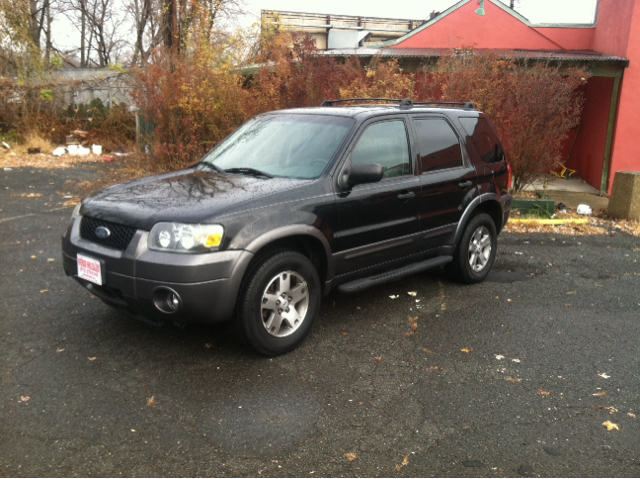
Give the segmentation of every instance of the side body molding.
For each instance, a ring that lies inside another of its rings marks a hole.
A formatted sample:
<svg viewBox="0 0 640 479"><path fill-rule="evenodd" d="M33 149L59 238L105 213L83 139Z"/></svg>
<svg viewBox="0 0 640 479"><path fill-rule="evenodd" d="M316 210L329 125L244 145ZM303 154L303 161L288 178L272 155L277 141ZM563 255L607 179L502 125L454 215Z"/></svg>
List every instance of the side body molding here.
<svg viewBox="0 0 640 479"><path fill-rule="evenodd" d="M493 193L485 193L473 199L467 207L462 215L455 232L454 240L454 244L458 243L467 224L472 214L476 207L482 203L489 201L495 201L500 205L500 198L497 194Z"/></svg>

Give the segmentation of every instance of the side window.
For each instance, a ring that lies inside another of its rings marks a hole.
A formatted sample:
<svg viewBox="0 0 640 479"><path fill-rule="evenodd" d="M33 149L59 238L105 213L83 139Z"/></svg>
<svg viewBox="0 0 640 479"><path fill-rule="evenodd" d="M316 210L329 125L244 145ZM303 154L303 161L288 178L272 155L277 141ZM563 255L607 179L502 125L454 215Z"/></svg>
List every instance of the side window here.
<svg viewBox="0 0 640 479"><path fill-rule="evenodd" d="M420 169L421 173L458 167L462 166L462 155L458 137L450 125L444 119L438 118L431 119L420 119L414 120L420 153Z"/></svg>
<svg viewBox="0 0 640 479"><path fill-rule="evenodd" d="M482 118L459 118L461 123L468 135L468 140L475 149L485 163L493 163L502 161L504 158L504 153L496 135L493 129L486 119Z"/></svg>
<svg viewBox="0 0 640 479"><path fill-rule="evenodd" d="M378 164L382 166L385 178L411 174L409 147L404 120L393 120L373 124L368 127L361 136L351 155L351 165L362 164Z"/></svg>

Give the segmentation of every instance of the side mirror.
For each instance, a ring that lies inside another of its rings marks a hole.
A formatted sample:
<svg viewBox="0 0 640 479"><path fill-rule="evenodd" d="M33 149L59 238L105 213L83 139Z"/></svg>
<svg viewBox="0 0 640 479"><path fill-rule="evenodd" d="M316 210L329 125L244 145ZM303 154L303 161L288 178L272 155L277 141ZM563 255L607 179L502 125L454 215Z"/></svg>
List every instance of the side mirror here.
<svg viewBox="0 0 640 479"><path fill-rule="evenodd" d="M377 164L360 164L351 166L351 170L348 175L347 183L351 186L358 184L373 183L381 181L383 177L383 169L381 165Z"/></svg>

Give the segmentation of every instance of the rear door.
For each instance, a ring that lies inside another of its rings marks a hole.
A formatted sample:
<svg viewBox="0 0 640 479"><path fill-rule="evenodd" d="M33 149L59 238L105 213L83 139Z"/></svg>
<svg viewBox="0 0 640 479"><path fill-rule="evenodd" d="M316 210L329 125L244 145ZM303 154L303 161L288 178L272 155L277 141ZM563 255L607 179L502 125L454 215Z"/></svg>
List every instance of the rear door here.
<svg viewBox="0 0 640 479"><path fill-rule="evenodd" d="M412 119L418 146L418 169L421 186L420 203L421 228L425 234L423 240L423 248L430 248L451 243L455 229L465 208L475 196L477 181L476 171L464 152L459 134L448 119L444 116L421 116L415 115Z"/></svg>
<svg viewBox="0 0 640 479"><path fill-rule="evenodd" d="M407 115L398 115L369 120L363 124L348 154L347 164L378 164L383 167L384 178L378 183L356 185L350 189L343 189L337 193L338 220L335 235L337 245L336 264L336 275L343 274L401 258L415 252L416 236L419 232L419 206L420 180L417 176Z"/></svg>

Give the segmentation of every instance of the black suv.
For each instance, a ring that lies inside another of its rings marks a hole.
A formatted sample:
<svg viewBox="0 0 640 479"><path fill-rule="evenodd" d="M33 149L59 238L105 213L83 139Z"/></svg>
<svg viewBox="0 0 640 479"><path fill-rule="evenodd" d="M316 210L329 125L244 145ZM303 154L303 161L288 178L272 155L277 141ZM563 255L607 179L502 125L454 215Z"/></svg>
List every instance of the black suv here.
<svg viewBox="0 0 640 479"><path fill-rule="evenodd" d="M344 292L354 292L413 273L444 265L453 278L465 283L482 282L492 266L497 251L497 236L509 217L512 199L509 192L511 171L490 120L469 103L414 103L410 100L377 100L373 106L357 99L337 108L338 101L326 101L321 107L275 111L250 120L191 168L113 186L84 199L76 208L61 241L65 272L109 305L149 323L210 323L231 320L240 341L263 355L277 355L296 348L309 333L318 313L321 297L334 288Z"/></svg>

